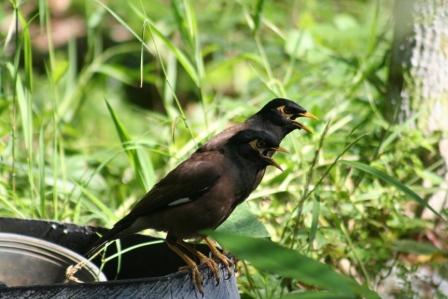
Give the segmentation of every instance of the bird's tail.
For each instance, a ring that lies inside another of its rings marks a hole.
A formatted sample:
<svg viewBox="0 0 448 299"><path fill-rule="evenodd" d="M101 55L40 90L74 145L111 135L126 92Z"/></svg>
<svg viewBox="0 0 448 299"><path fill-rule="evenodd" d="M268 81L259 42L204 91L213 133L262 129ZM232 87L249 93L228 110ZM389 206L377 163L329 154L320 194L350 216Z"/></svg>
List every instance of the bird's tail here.
<svg viewBox="0 0 448 299"><path fill-rule="evenodd" d="M126 217L125 217L114 225L114 227L105 233L95 242L92 245L85 255L88 258L92 257L95 254L101 250L104 245L110 241L119 238L123 235L123 233L129 226L129 221L127 221Z"/></svg>

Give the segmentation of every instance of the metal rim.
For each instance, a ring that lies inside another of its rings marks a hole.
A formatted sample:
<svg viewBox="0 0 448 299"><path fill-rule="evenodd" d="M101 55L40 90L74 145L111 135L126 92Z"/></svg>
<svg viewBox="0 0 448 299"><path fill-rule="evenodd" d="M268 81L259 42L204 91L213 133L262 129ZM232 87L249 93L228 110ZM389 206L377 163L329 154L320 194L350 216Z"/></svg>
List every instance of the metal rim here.
<svg viewBox="0 0 448 299"><path fill-rule="evenodd" d="M75 264L81 261L85 263L84 268L94 277L99 281L107 281L106 277L95 264L88 260L86 258L71 250L51 242L41 239L18 234L8 233L0 233L0 247L7 248L11 248L31 252L38 253L49 258L63 260L67 261L67 259L71 261Z"/></svg>

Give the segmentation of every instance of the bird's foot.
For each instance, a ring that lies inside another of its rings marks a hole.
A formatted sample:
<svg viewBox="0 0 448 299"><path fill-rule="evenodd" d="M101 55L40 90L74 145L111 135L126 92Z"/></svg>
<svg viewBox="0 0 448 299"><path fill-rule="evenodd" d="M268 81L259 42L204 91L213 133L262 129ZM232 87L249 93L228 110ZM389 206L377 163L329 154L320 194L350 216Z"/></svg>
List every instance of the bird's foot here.
<svg viewBox="0 0 448 299"><path fill-rule="evenodd" d="M233 268L234 264L232 259L229 258L219 250L216 247L210 239L206 238L205 239L205 240L207 244L210 249L212 254L219 262L225 266L227 271L228 275L226 279L230 278L233 272L234 271L230 268Z"/></svg>
<svg viewBox="0 0 448 299"><path fill-rule="evenodd" d="M192 254L196 256L200 263L200 264L204 264L209 268L213 275L216 281L216 285L218 285L220 280L219 269L218 265L217 264L213 259L208 257L188 243L182 241L178 241L178 244L184 248Z"/></svg>
<svg viewBox="0 0 448 299"><path fill-rule="evenodd" d="M203 288L203 280L202 275L199 270L197 266L198 265L188 265L179 268L179 271L183 271L190 272L192 276L192 280L195 287L199 292L202 295L204 295Z"/></svg>
<svg viewBox="0 0 448 299"><path fill-rule="evenodd" d="M214 253L214 257L220 261L220 263L224 264L224 265L226 268L228 274L226 278L227 279L229 279L231 276L233 272L232 267L233 269L234 264L232 259L228 258L227 256L223 254L219 251L216 252L218 253Z"/></svg>
<svg viewBox="0 0 448 299"><path fill-rule="evenodd" d="M219 267L218 266L216 262L211 258L204 256L206 255L201 254L200 261L201 264L204 264L209 268L213 275L216 281L216 285L218 285L220 281Z"/></svg>
<svg viewBox="0 0 448 299"><path fill-rule="evenodd" d="M187 271L191 272L192 276L192 280L195 287L201 294L202 295L204 295L203 288L203 281L202 276L200 272L196 263L186 254L179 248L177 246L181 246L183 245L178 242L175 244L170 243L172 242L167 241L167 246L176 253L179 257L183 259L187 265L178 269L181 271Z"/></svg>

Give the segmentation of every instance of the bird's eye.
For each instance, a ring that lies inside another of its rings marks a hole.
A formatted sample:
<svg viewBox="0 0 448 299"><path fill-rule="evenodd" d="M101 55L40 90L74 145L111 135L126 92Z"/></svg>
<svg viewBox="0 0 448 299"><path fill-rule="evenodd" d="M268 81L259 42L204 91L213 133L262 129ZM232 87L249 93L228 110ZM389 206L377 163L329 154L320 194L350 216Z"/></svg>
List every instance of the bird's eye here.
<svg viewBox="0 0 448 299"><path fill-rule="evenodd" d="M294 114L294 112L292 108L288 107L284 107L283 111L285 115L286 114Z"/></svg>
<svg viewBox="0 0 448 299"><path fill-rule="evenodd" d="M256 148L263 148L267 145L266 144L263 140L257 140L256 146L258 147Z"/></svg>

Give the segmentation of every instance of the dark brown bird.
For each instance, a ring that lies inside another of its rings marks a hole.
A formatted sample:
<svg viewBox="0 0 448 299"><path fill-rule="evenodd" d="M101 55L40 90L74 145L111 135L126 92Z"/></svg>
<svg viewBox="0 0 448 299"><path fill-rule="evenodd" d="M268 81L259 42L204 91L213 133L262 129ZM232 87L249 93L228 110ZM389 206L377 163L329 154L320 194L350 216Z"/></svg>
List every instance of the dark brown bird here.
<svg viewBox="0 0 448 299"><path fill-rule="evenodd" d="M310 133L313 132L309 128L295 120L300 117L304 117L317 120L318 118L301 106L291 100L282 98L275 98L267 103L263 108L249 118L243 123L232 126L218 134L198 149L199 152L219 149L230 138L242 130L255 130L267 132L272 135L281 143L284 137L294 130L297 129L302 129ZM260 183L264 175L266 168L263 168L258 171L257 176L251 191L253 191ZM267 154L272 157L273 152Z"/></svg>
<svg viewBox="0 0 448 299"><path fill-rule="evenodd" d="M205 151L219 149L230 137L243 130L249 129L263 131L270 133L281 142L283 138L295 129L302 129L308 132L312 132L309 128L295 120L300 117L315 119L318 118L305 109L305 108L290 100L282 98L275 98L267 103L264 107L255 114L250 117L243 123L235 125L219 133L198 149L198 151Z"/></svg>
<svg viewBox="0 0 448 299"><path fill-rule="evenodd" d="M107 242L149 228L168 232L166 239L168 246L180 256L187 264L191 268L195 285L201 290L202 281L196 264L184 251L194 254L202 263L206 263L217 276L217 269L216 263L199 252L181 239L202 236L201 231L207 229L214 229L227 219L236 206L249 196L259 182L258 173L269 165L282 169L270 156L274 151L285 151L278 146L279 141L275 136L263 131L243 130L236 133L215 149L195 152L190 158L180 164L150 190L133 208L129 214L115 224L113 228L101 237L89 252L89 256ZM229 260L217 250L210 240L206 239L213 255L229 267Z"/></svg>

